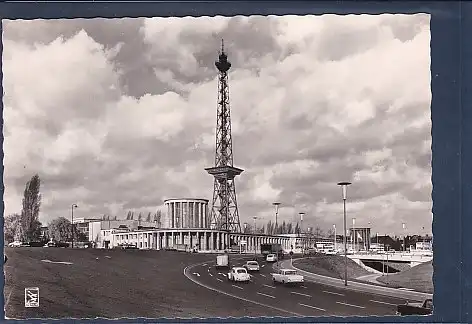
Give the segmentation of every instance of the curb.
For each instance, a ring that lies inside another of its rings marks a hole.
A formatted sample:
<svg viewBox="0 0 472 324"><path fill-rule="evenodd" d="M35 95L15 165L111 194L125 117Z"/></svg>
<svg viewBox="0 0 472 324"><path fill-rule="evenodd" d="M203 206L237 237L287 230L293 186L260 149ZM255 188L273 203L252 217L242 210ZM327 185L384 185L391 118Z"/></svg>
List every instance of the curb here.
<svg viewBox="0 0 472 324"><path fill-rule="evenodd" d="M428 298L432 298L434 294L430 294L419 292L379 286L367 283L362 283L353 281L349 281L350 286L345 286L343 280L320 275L303 270L300 269L293 266L290 261L289 266L298 271L307 275L307 280L329 286L360 292L367 292L373 294L398 298L410 300L414 300L420 302ZM286 263L288 263L289 260L281 262L281 266Z"/></svg>

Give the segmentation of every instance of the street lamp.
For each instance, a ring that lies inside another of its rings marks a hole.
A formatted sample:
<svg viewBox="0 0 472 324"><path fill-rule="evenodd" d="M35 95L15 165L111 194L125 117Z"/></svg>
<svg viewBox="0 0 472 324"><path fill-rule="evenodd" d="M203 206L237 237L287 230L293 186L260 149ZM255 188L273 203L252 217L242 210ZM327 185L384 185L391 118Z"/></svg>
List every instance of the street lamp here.
<svg viewBox="0 0 472 324"><path fill-rule="evenodd" d="M71 207L71 219L72 235L72 239L71 244L73 249L74 247L74 208L76 208L78 207L77 204L72 204Z"/></svg>
<svg viewBox="0 0 472 324"><path fill-rule="evenodd" d="M257 217L255 215L253 218L253 232L254 236L256 232L256 221ZM254 239L254 258L256 258L257 240L255 236Z"/></svg>
<svg viewBox="0 0 472 324"><path fill-rule="evenodd" d="M353 246L352 245L352 250L355 252L357 252L356 237L356 233L355 226L356 218L353 218L352 221L352 242L351 242Z"/></svg>
<svg viewBox="0 0 472 324"><path fill-rule="evenodd" d="M336 226L337 225L333 224L334 234L334 251L337 252L337 237L336 230Z"/></svg>
<svg viewBox="0 0 472 324"><path fill-rule="evenodd" d="M274 234L277 234L278 228L278 211L280 203L278 202L273 202L273 204L275 207L275 229L276 233Z"/></svg>
<svg viewBox="0 0 472 324"><path fill-rule="evenodd" d="M303 222L303 218L305 214L304 212L299 212L300 218L300 226L299 235L301 240L302 249L302 253L304 256L305 251L304 246L305 248L305 240L303 236L303 234L301 236L300 234L303 233Z"/></svg>
<svg viewBox="0 0 472 324"><path fill-rule="evenodd" d="M349 182L340 182L336 185L338 185L342 187L343 210L343 214L344 232L344 247L345 267L345 277L344 275L345 286L347 286L347 244L346 217L346 208L347 190L347 186L351 185L351 183Z"/></svg>
<svg viewBox="0 0 472 324"><path fill-rule="evenodd" d="M247 225L249 225L245 222L244 224L243 222L244 234L246 234L247 230ZM248 241L249 241L247 237L246 239L245 252L247 252Z"/></svg>
<svg viewBox="0 0 472 324"><path fill-rule="evenodd" d="M404 223L402 223L402 227L404 231L403 236L404 236L403 239L403 249L405 253L406 251L406 233L405 235L406 224Z"/></svg>

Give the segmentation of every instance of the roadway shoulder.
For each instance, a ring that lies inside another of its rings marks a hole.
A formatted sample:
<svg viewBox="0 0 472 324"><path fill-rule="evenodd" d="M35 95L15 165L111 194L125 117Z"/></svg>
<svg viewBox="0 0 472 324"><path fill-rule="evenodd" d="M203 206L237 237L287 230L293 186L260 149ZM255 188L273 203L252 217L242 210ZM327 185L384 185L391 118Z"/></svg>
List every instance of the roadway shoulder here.
<svg viewBox="0 0 472 324"><path fill-rule="evenodd" d="M348 281L348 286L346 287L343 280L316 274L296 268L291 264L291 260L285 260L281 262L281 266L285 268L291 268L297 270L305 276L307 280L322 284L339 288L372 293L373 294L396 297L398 298L422 301L428 298L432 298L432 294L430 294L414 291L410 291L387 287L384 287L367 283L363 283L351 281Z"/></svg>

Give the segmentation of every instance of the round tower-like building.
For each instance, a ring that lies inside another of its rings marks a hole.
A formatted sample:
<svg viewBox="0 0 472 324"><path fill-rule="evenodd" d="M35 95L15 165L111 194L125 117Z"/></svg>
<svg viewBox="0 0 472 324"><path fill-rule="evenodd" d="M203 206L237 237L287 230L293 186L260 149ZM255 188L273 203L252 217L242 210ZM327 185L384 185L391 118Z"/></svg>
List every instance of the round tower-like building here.
<svg viewBox="0 0 472 324"><path fill-rule="evenodd" d="M196 198L175 198L173 199L166 199L164 202L167 208L167 212L163 226L164 228L177 229L185 228L194 229L204 229L209 228L208 205L209 200Z"/></svg>

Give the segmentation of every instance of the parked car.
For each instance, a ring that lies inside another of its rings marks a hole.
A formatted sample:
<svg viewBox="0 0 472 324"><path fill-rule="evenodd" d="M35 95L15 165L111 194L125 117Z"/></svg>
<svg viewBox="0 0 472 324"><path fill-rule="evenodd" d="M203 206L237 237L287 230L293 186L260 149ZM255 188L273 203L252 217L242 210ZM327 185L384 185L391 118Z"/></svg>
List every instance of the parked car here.
<svg viewBox="0 0 472 324"><path fill-rule="evenodd" d="M401 304L397 306L397 315L428 315L432 314L433 310L433 303L432 299L427 299L422 303L411 303L407 302L406 304Z"/></svg>
<svg viewBox="0 0 472 324"><path fill-rule="evenodd" d="M248 271L259 271L260 269L259 263L256 261L248 261L242 266Z"/></svg>
<svg viewBox="0 0 472 324"><path fill-rule="evenodd" d="M276 272L277 273L272 273L272 278L274 283L291 284L300 284L304 282L304 278L302 275L298 275L296 271L297 270L287 269L281 269Z"/></svg>
<svg viewBox="0 0 472 324"><path fill-rule="evenodd" d="M247 271L244 267L233 267L229 273L227 275L227 279L231 281L245 282L249 282L250 280L250 276Z"/></svg>
<svg viewBox="0 0 472 324"><path fill-rule="evenodd" d="M10 247L20 247L22 244L23 243L19 241L15 241L10 243L7 245Z"/></svg>
<svg viewBox="0 0 472 324"><path fill-rule="evenodd" d="M269 262L276 262L277 260L277 256L274 254L268 254L266 257L266 261Z"/></svg>

